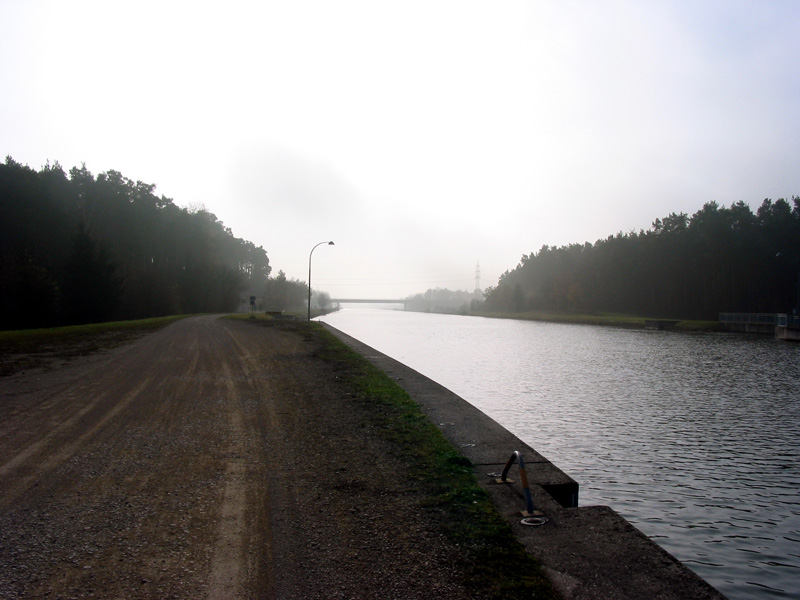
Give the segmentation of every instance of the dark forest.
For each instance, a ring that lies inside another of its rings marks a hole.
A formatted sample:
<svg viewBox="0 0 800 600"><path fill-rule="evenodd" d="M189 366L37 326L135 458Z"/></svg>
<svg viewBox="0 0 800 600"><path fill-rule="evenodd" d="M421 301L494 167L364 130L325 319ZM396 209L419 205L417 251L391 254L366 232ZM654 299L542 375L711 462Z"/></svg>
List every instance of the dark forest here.
<svg viewBox="0 0 800 600"><path fill-rule="evenodd" d="M230 312L242 309L242 298L257 296L259 308L280 309L302 306L307 290L303 282L288 280L282 272L273 278L266 250L238 237L209 211L180 208L169 198L155 195L155 185L135 182L112 170L95 176L83 166L66 172L56 163L36 171L9 158L0 167L0 329L17 329L208 312ZM537 252L522 256L519 266L503 274L497 285L486 290L483 312L543 311L622 314L663 318L716 320L720 312L787 312L800 309L800 198L764 200L755 213L742 201L726 207L710 201L692 216L674 213L654 221L650 230L617 234L596 242L558 247L544 246Z"/></svg>
<svg viewBox="0 0 800 600"><path fill-rule="evenodd" d="M537 252L522 256L518 267L502 275L497 286L487 289L484 309L488 311L521 312L538 310L617 313L647 317L707 320L717 320L719 312L794 312L800 300L800 198L794 196L791 201L765 199L755 214L745 202L737 202L727 208L710 201L693 215L673 213L662 219L656 219L648 231L621 233L596 242L558 247L544 246Z"/></svg>
<svg viewBox="0 0 800 600"><path fill-rule="evenodd" d="M230 312L240 308L241 298L251 294L261 296L267 291L271 267L265 250L237 237L209 211L180 208L170 198L155 196L155 185L132 181L113 170L94 176L84 167L70 169L68 176L57 163L35 171L8 158L0 166L0 329L19 329L206 312Z"/></svg>

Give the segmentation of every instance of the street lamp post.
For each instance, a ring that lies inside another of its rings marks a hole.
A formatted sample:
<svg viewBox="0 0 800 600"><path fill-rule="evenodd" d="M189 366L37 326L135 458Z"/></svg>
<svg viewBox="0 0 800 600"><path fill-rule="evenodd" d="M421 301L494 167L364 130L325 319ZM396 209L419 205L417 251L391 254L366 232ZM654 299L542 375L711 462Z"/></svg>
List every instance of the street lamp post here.
<svg viewBox="0 0 800 600"><path fill-rule="evenodd" d="M321 242L315 245L311 250L309 257L309 263L308 286L308 321L312 320L311 319L311 298L312 294L311 281L311 260L314 250L319 246L325 244L330 245L334 245L334 241L329 241L327 242Z"/></svg>

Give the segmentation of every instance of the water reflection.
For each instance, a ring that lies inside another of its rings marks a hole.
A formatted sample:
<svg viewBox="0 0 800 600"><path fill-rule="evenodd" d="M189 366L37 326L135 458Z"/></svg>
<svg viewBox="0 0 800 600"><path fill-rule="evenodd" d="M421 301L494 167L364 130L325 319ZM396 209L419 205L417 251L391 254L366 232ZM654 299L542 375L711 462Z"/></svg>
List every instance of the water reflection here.
<svg viewBox="0 0 800 600"><path fill-rule="evenodd" d="M479 407L554 462L581 483L581 505L609 504L731 599L800 597L800 462L800 346L761 337L655 332L374 310L353 309L327 316L327 322L429 376Z"/></svg>

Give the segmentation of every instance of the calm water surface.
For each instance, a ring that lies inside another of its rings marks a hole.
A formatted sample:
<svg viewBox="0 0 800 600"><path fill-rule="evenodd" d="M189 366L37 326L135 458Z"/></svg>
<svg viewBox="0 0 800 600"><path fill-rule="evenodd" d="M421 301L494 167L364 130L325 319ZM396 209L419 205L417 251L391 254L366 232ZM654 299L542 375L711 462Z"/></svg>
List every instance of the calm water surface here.
<svg viewBox="0 0 800 600"><path fill-rule="evenodd" d="M392 311L352 306L324 318L328 323L417 370L467 399L550 459L580 483L580 505L604 504L612 507L731 599L800 597L800 344L776 341L770 337L657 332Z"/></svg>

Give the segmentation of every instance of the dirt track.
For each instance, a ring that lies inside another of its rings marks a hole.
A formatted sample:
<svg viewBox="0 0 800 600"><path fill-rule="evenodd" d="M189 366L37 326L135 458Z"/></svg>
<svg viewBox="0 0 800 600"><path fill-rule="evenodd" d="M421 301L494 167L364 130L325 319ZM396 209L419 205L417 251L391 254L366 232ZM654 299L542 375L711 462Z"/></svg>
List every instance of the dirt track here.
<svg viewBox="0 0 800 600"><path fill-rule="evenodd" d="M13 375L0 379L0 598L471 598L450 548L420 507L417 492L402 488L393 451L363 426L359 407L339 385L331 366L314 357L315 346L293 331L207 317L187 319L106 354L88 357L49 371Z"/></svg>

